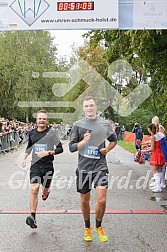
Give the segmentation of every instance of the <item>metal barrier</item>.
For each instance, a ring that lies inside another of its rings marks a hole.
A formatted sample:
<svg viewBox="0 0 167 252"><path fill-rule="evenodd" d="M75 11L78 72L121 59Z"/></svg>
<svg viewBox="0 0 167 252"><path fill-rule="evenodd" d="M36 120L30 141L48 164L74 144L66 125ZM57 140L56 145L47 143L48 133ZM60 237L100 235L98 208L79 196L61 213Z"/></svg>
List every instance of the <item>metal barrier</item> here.
<svg viewBox="0 0 167 252"><path fill-rule="evenodd" d="M27 141L27 137L26 132L22 132L20 135L19 131L15 131L17 132L6 132L0 133L0 153L4 153L5 154L7 152L11 151L15 149L18 149L19 145L25 143L23 142Z"/></svg>
<svg viewBox="0 0 167 252"><path fill-rule="evenodd" d="M2 153L4 154L10 151L13 151L14 149L18 149L21 144L25 143L28 139L28 133L24 132L14 131L12 132L6 132L0 133L0 154ZM60 125L58 129L57 127L58 133L60 140L64 140L68 138L69 133L69 129L66 129L64 125Z"/></svg>

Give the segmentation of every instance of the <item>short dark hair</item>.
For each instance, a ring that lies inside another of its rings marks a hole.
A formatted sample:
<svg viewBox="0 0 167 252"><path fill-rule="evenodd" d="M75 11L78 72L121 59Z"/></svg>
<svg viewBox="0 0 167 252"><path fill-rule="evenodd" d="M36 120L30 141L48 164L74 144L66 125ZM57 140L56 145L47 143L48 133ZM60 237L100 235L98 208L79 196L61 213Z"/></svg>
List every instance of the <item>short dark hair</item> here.
<svg viewBox="0 0 167 252"><path fill-rule="evenodd" d="M92 99L92 101L93 99L96 105L97 103L97 101L95 97L91 96L85 96L83 101L87 101Z"/></svg>
<svg viewBox="0 0 167 252"><path fill-rule="evenodd" d="M42 113L47 114L47 111L43 109L42 109L38 111L37 114Z"/></svg>

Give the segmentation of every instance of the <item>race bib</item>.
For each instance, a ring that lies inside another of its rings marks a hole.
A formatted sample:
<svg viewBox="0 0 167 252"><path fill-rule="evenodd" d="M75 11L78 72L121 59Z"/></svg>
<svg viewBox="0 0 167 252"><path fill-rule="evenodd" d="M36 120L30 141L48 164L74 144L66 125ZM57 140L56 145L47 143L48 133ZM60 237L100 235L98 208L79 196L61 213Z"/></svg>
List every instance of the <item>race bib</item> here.
<svg viewBox="0 0 167 252"><path fill-rule="evenodd" d="M84 149L84 157L92 158L96 159L100 159L100 148L96 146L90 146L86 145Z"/></svg>
<svg viewBox="0 0 167 252"><path fill-rule="evenodd" d="M35 143L34 148L35 146L35 152L45 151L49 150L47 148L47 144L39 144Z"/></svg>

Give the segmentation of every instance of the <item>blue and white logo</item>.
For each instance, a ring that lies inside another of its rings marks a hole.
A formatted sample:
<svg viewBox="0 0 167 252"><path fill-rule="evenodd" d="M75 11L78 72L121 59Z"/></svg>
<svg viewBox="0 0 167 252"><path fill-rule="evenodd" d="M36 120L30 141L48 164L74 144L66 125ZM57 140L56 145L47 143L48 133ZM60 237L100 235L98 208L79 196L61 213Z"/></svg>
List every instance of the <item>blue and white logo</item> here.
<svg viewBox="0 0 167 252"><path fill-rule="evenodd" d="M29 26L31 26L46 10L51 6L46 2L48 1L42 0L15 0L10 6L10 7L25 23Z"/></svg>

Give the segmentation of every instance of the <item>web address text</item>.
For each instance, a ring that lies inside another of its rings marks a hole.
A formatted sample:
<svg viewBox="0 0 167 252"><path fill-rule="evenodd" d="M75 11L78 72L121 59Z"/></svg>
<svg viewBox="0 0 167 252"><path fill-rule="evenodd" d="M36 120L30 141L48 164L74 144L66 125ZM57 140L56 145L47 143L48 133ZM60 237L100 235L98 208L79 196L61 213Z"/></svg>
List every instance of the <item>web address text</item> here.
<svg viewBox="0 0 167 252"><path fill-rule="evenodd" d="M41 20L42 23L62 23L60 22L66 23L70 23L85 22L91 23L92 22L99 23L104 22L108 23L106 22L117 22L117 19L115 18L78 18L68 19L70 18L66 19L62 19L58 18L59 19L51 19Z"/></svg>

